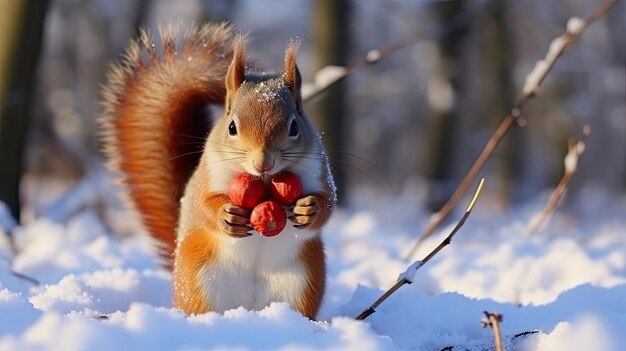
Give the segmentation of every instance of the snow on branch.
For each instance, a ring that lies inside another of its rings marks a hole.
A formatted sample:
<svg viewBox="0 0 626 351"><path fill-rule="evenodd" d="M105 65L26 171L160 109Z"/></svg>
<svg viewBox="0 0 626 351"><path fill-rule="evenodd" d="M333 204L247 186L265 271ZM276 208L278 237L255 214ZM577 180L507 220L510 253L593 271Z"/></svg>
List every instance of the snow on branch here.
<svg viewBox="0 0 626 351"><path fill-rule="evenodd" d="M403 285L412 283L418 270L427 263L439 252L446 246L450 244L453 238L463 225L471 213L484 185L484 177L479 183L475 192L464 214L455 227L445 239L422 260L413 262L404 272L400 274L397 282L369 307L360 313L355 319L358 320L364 320L372 314L376 312L376 308Z"/></svg>
<svg viewBox="0 0 626 351"><path fill-rule="evenodd" d="M586 148L588 138L592 128L588 125L583 126L583 136L581 140L571 139L568 142L568 152L564 159L564 171L562 177L552 193L549 200L541 213L537 214L531 221L528 228L528 231L531 235L536 234L541 227L549 218L555 210L561 199L565 193L572 177L577 169L579 160Z"/></svg>
<svg viewBox="0 0 626 351"><path fill-rule="evenodd" d="M418 247L429 237L433 234L435 230L449 215L468 190L480 171L489 159L502 139L513 125L523 126L525 122L522 118L522 112L527 103L538 94L539 87L557 61L574 41L594 22L601 17L614 6L617 0L607 0L594 11L590 16L583 20L576 17L570 18L567 23L565 33L552 41L546 57L538 62L527 77L521 95L489 139L483 149L451 196L439 211L432 216L423 232L409 251L405 258L408 262L412 258Z"/></svg>
<svg viewBox="0 0 626 351"><path fill-rule="evenodd" d="M372 49L367 52L365 56L354 62L346 66L329 65L322 68L314 74L313 82L303 84L302 89L302 98L305 102L320 94L333 85L357 70L366 66L377 63L388 56L404 48L415 45L424 40L423 37L393 44L383 48ZM460 14L439 28L437 28L427 36L438 38L444 37L467 27L467 19L465 14Z"/></svg>

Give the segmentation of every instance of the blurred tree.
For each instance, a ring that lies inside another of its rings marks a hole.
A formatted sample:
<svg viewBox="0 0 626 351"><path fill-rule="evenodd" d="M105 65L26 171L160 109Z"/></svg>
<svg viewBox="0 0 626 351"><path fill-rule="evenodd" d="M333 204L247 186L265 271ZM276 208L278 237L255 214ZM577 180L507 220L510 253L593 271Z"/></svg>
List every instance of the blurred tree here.
<svg viewBox="0 0 626 351"><path fill-rule="evenodd" d="M19 220L20 206L20 180L22 173L23 158L25 141L29 118L29 108L31 104L35 74L42 42L44 22L48 6L48 0L25 0L21 1L7 0L0 0L1 15L0 20L0 37L4 39L0 49L0 187L0 200L6 202L15 218Z"/></svg>
<svg viewBox="0 0 626 351"><path fill-rule="evenodd" d="M347 0L316 0L313 7L311 39L315 62L316 71L327 65L336 65L345 66L347 62L347 48L349 40L349 30L348 23L349 9ZM325 92L322 96L318 97L312 107L312 117L316 119L320 132L331 137L322 139L328 151L338 192L340 205L345 202L345 175L346 161L344 155L346 148L346 142L345 127L346 123L345 88L344 82L339 82Z"/></svg>
<svg viewBox="0 0 626 351"><path fill-rule="evenodd" d="M428 126L429 134L429 154L426 174L428 179L433 182L428 199L428 206L431 210L438 211L451 194L452 188L450 183L453 179L453 153L457 139L457 119L459 118L458 99L460 76L463 72L460 68L460 57L462 53L461 47L464 31L454 31L448 35L443 36L437 42L440 57L432 77L429 79L427 91L428 99L432 115ZM433 5L441 23L448 23L463 12L463 3L459 0L452 1L438 2Z"/></svg>
<svg viewBox="0 0 626 351"><path fill-rule="evenodd" d="M489 101L487 113L489 117L489 123L495 128L501 121L503 117L515 102L513 78L514 50L514 37L509 29L510 22L507 18L507 9L508 5L506 1L492 0L487 7L489 19L485 33L484 46L486 58L483 62L490 62L484 69L492 69L495 82L492 94L484 98ZM502 189L498 192L501 196L503 205L517 200L522 196L524 179L528 177L523 166L524 162L524 154L527 149L527 131L519 128L513 128L508 132L510 136L502 141L501 149L500 176Z"/></svg>

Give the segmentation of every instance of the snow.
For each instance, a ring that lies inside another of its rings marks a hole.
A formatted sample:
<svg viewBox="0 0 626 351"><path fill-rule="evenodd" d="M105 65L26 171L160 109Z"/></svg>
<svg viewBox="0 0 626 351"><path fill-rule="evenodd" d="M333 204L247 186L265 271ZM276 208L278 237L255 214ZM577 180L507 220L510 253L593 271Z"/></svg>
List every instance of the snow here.
<svg viewBox="0 0 626 351"><path fill-rule="evenodd" d="M550 44L548 50L544 59L538 60L532 70L526 77L522 91L524 95L529 95L538 93L541 82L550 68L551 64L557 60L558 56L562 54L566 49L570 39L566 36L577 36L581 34L586 27L586 22L578 17L573 17L568 20L566 27L566 34L560 36L553 39Z"/></svg>
<svg viewBox="0 0 626 351"><path fill-rule="evenodd" d="M345 76L346 72L346 67L333 65L328 65L316 72L312 83L305 83L302 87L302 96L305 101L313 94L317 91L321 90L334 83L338 80Z"/></svg>
<svg viewBox="0 0 626 351"><path fill-rule="evenodd" d="M369 50L366 55L366 59L367 63L371 64L376 63L382 59L382 53L380 50L376 49L371 49L373 50Z"/></svg>
<svg viewBox="0 0 626 351"><path fill-rule="evenodd" d="M526 225L545 203L545 195L504 212L494 210L484 195L453 242L416 272L420 262L404 262L403 255L429 217L410 200L423 195L406 193L397 198L376 198L375 205L338 210L325 233L328 261L328 289L318 323L306 319L283 303L274 303L261 311L233 310L187 317L171 306L171 274L159 266L148 239L140 235L121 236L113 234L96 213L85 206L61 222L42 217L15 228L13 238L19 253L12 253L6 241L0 241L0 343L0 350L195 350L199 349L240 350L438 350L452 345L454 350L493 350L493 331L480 325L484 310L504 315L501 325L505 349L534 350L617 350L626 343L626 241L624 237L626 200L594 189L583 192L584 203L574 204L567 213L560 208L535 236L528 235ZM363 322L352 319L392 286L402 271L414 283L404 285ZM415 256L421 259L449 233L455 223L450 223L426 241ZM134 217L126 211L117 211L116 221L131 221ZM15 272L37 279L39 285L16 276Z"/></svg>
<svg viewBox="0 0 626 351"><path fill-rule="evenodd" d="M11 232L17 225L16 221L15 220L12 216L10 211L6 204L2 202L0 202L0 229L6 232Z"/></svg>
<svg viewBox="0 0 626 351"><path fill-rule="evenodd" d="M577 17L571 17L567 22L566 26L567 30L567 32L573 35L580 35L583 31L585 29L586 23L584 20Z"/></svg>
<svg viewBox="0 0 626 351"><path fill-rule="evenodd" d="M420 260L416 260L407 267L404 272L400 273L398 277L398 281L405 280L409 283L413 283L414 280L419 269L423 264L424 263Z"/></svg>

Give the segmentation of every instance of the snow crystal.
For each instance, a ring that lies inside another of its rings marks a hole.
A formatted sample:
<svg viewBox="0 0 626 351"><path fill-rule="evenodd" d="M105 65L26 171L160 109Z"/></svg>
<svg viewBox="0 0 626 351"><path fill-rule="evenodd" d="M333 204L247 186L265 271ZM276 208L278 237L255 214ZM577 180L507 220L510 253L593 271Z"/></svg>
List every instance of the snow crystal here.
<svg viewBox="0 0 626 351"><path fill-rule="evenodd" d="M283 98L283 94L286 87L282 82L273 84L268 82L262 82L257 84L255 92L260 95L258 101L261 102L265 101L266 102L272 101L279 100Z"/></svg>

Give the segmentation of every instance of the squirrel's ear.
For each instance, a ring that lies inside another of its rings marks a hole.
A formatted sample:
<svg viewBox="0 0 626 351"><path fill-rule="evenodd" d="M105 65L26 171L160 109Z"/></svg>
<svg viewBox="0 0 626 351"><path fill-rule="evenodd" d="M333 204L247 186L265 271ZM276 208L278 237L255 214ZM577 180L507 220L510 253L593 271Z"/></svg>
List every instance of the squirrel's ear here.
<svg viewBox="0 0 626 351"><path fill-rule="evenodd" d="M284 59L283 78L284 81L291 92L294 98L298 112L302 113L301 85L302 81L300 73L296 63L297 52L300 44L299 40L291 40L287 46Z"/></svg>
<svg viewBox="0 0 626 351"><path fill-rule="evenodd" d="M240 34L233 40L233 58L228 69L225 80L226 90L226 111L229 112L231 104L235 94L243 82L244 81L246 60L245 57L245 39Z"/></svg>

